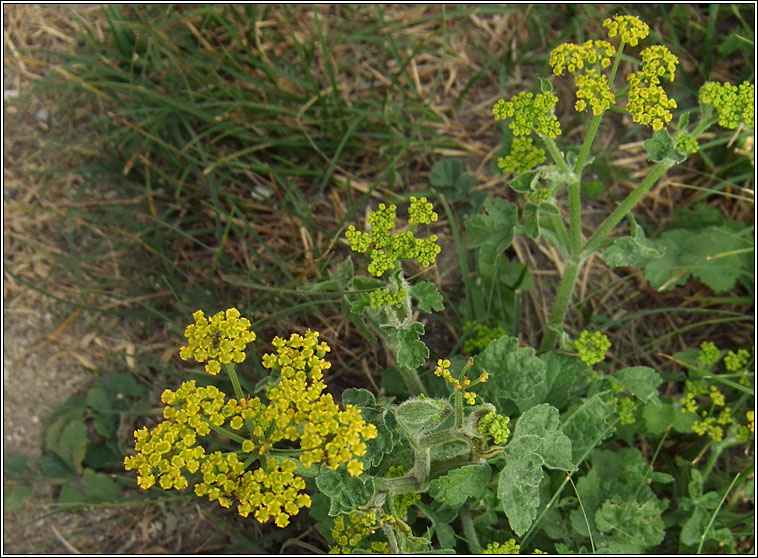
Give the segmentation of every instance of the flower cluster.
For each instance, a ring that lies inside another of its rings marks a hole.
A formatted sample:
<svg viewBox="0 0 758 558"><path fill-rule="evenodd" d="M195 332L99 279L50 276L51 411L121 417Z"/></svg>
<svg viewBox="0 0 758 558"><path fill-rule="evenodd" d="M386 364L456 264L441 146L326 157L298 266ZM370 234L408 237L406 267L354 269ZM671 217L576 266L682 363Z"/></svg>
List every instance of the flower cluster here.
<svg viewBox="0 0 758 558"><path fill-rule="evenodd" d="M370 213L367 220L371 228L369 233L359 231L351 224L345 235L352 250L361 253L369 252L371 261L367 270L373 275L379 277L395 266L396 262L406 259L416 259L422 266L427 267L435 260L441 249L436 243L438 236L432 235L425 239L416 238L412 231L397 233L392 232L395 223L396 205L380 204L378 210ZM427 224L437 220L437 215L425 198L411 198L410 215L414 226L420 223Z"/></svg>
<svg viewBox="0 0 758 558"><path fill-rule="evenodd" d="M483 383L487 381L489 376L489 372L482 371L479 378L473 383L465 374L461 380L453 378L449 369L451 362L446 359L438 359L434 372L435 375L443 378L455 389L462 392L466 402L470 405L474 405L476 401L476 395L471 392L467 392L466 389L479 383ZM470 367L473 363L473 359L469 359L464 371Z"/></svg>
<svg viewBox="0 0 758 558"><path fill-rule="evenodd" d="M750 354L746 349L739 349L736 353L730 350L724 358L724 363L725 367L728 371L739 375L739 383L745 386L750 387L752 384L752 374L750 364L752 359Z"/></svg>
<svg viewBox="0 0 758 558"><path fill-rule="evenodd" d="M335 470L344 462L350 475L359 476L363 470L363 464L355 458L366 454L365 440L376 438L378 429L372 424L366 423L357 407L349 404L341 411L330 394L324 394L323 370L330 368L330 363L322 358L331 349L325 342L318 343L318 332L309 331L303 336L293 333L288 341L278 337L271 341L278 353L263 355L262 362L264 367L280 371L279 382L268 385L267 396L271 403L263 414L263 423L255 427L254 434L273 443L283 439L300 442L300 447L303 451L299 461L306 467L322 462L330 469Z"/></svg>
<svg viewBox="0 0 758 558"><path fill-rule="evenodd" d="M289 340L275 338L272 342L278 353L263 355L263 366L279 371L279 377L267 386L268 405L258 398L229 399L216 386L198 387L194 380L185 382L175 391L166 389L162 395L164 420L151 430L144 427L134 432L136 454L124 459L125 470L138 470L138 485L145 490L156 484L165 489L183 489L189 486L189 475L199 473L203 479L194 486L195 493L229 508L236 501L239 514L246 517L251 513L262 523L271 519L282 528L301 508L310 506L310 497L300 491L305 489L305 481L295 474L297 463L291 459L278 459L270 456L278 441L299 442L301 464L306 467L321 462L334 471L343 463L351 476L359 476L364 466L357 458L366 454L365 441L377 437L377 427L364 421L358 408L348 405L342 411L329 394L324 394L323 371L331 366L323 357L331 350L327 344L318 341L318 333L309 331L304 335L293 334ZM200 357L227 359L223 352L210 353L206 338L220 339L219 348L225 340L236 350L242 351L238 344L255 339L248 320L240 319L237 310L230 309L207 320L200 311L195 313L195 324L186 328L190 346L182 350L197 359L197 351L205 351ZM222 453L217 451L208 455L197 439L210 434L212 430L239 443L247 459L243 464L238 457L238 452ZM253 470L245 470L258 460L261 466ZM235 433L246 427L245 436Z"/></svg>
<svg viewBox="0 0 758 558"><path fill-rule="evenodd" d="M678 151L683 154L690 154L695 153L699 150L699 146L696 139L689 134L683 132L679 132L675 138L677 152Z"/></svg>
<svg viewBox="0 0 758 558"><path fill-rule="evenodd" d="M468 354L478 353L482 351L493 341L505 335L505 331L500 327L496 327L492 328L485 325L472 322L465 322L463 329L463 333L468 335L463 345L463 351Z"/></svg>
<svg viewBox="0 0 758 558"><path fill-rule="evenodd" d="M557 102L557 97L551 93L545 92L535 95L529 92L522 92L508 101L501 99L497 101L492 110L495 120L501 120L510 119L509 126L515 136L512 143L510 154L505 157L498 158L498 166L504 172L522 173L544 162L546 158L544 150L533 145L533 140L527 137L534 131L538 134L552 138L556 138L561 132L559 123L553 112L554 107Z"/></svg>
<svg viewBox="0 0 758 558"><path fill-rule="evenodd" d="M601 74L594 68L581 75L577 75L575 81L577 89L576 95L577 99L575 106L575 110L579 112L585 111L588 105L591 106L594 117L600 114L611 107L615 101L615 97L611 91L606 74Z"/></svg>
<svg viewBox="0 0 758 558"><path fill-rule="evenodd" d="M670 122L672 118L670 110L677 107L676 100L668 98L667 94L660 84L660 77L666 77L672 82L679 59L669 51L664 45L654 45L642 51L642 66L640 71L627 75L627 81L631 84L628 96L627 111L632 115L633 121L648 126L657 131Z"/></svg>
<svg viewBox="0 0 758 558"><path fill-rule="evenodd" d="M533 138L515 137L513 140L510 154L505 157L498 157L497 164L501 171L505 173L509 172L518 173L524 172L541 164L546 160L546 154L543 150L533 145Z"/></svg>
<svg viewBox="0 0 758 558"><path fill-rule="evenodd" d="M508 426L511 418L496 413L495 411L491 411L482 417L479 421L477 426L480 433L486 436L491 436L496 444L504 444L507 440L510 434L510 430Z"/></svg>
<svg viewBox="0 0 758 558"><path fill-rule="evenodd" d="M274 518L276 526L283 527L289 524L289 517L297 514L302 507L310 507L311 501L309 495L298 492L305 489L305 482L303 478L295 475L296 465L292 460L268 459L264 468L257 469L253 472L248 471L243 474L239 481L238 497L240 501L238 508L239 514L245 517L255 509L255 518L262 523ZM200 496L197 489L200 485L196 485L196 493Z"/></svg>
<svg viewBox="0 0 758 558"><path fill-rule="evenodd" d="M561 132L559 123L552 110L557 102L557 97L551 93L546 92L535 95L530 92L522 92L508 101L501 99L497 101L493 108L493 114L496 120L510 119L509 126L515 136L527 136L534 130L538 133L555 139Z"/></svg>
<svg viewBox="0 0 758 558"><path fill-rule="evenodd" d="M240 363L245 360L245 350L247 345L256 339L255 333L250 329L251 323L247 318L240 318L240 312L235 308L231 308L223 312L219 312L209 319L205 317L202 310L196 311L193 315L195 323L187 326L184 333L189 345L181 347L180 356L184 361L193 358L200 363L208 361L205 368L208 373L215 375L219 373L222 364L228 364L232 362Z"/></svg>
<svg viewBox="0 0 758 558"><path fill-rule="evenodd" d="M371 308L376 309L386 305L391 306L398 304L404 300L405 300L408 294L404 288L398 288L393 291L388 288L374 290L369 295Z"/></svg>
<svg viewBox="0 0 758 558"><path fill-rule="evenodd" d="M622 41L632 46L637 46L639 40L647 37L649 33L649 26L635 16L623 15L617 15L612 18L608 18L603 22L602 26L608 29L608 37L612 38L618 35Z"/></svg>
<svg viewBox="0 0 758 558"><path fill-rule="evenodd" d="M700 103L712 105L716 110L719 117L719 125L728 129L736 129L741 123L750 128L754 127L754 108L755 96L754 85L748 82L744 82L737 87L728 83L708 82L701 87L699 94Z"/></svg>
<svg viewBox="0 0 758 558"><path fill-rule="evenodd" d="M601 68L605 68L609 66L611 62L610 58L615 55L616 49L611 44L605 41L597 41L589 40L581 45L570 43L564 43L553 49L550 54L549 63L555 76L561 76L564 70L575 75L578 70L584 69L586 65L600 66Z"/></svg>
<svg viewBox="0 0 758 558"><path fill-rule="evenodd" d="M578 352L579 358L589 366L602 362L604 360L606 351L610 348L611 344L607 337L600 332L590 334L587 330L581 332L580 336L574 341L574 349Z"/></svg>
<svg viewBox="0 0 758 558"><path fill-rule="evenodd" d="M207 436L211 429L220 429L226 422L234 430L240 430L246 420L254 421L262 408L259 399L227 400L225 394L214 386L200 387L193 381L184 382L177 391L165 390L162 395L164 420L149 432L145 427L134 432L136 455L125 457L124 464L126 471L134 469L138 470L138 486L147 490L157 482L161 488L181 490L189 486L186 474L201 473L203 481L194 485L196 496L205 496L225 507L230 507L234 500L238 501L238 512L245 517L252 511L261 523L273 518L279 527L288 525L290 516L297 514L299 509L310 505L309 495L297 493L305 487L303 479L294 476L295 464L290 461L267 460L265 467L247 472L235 453L223 454L219 451L207 455L204 448L197 444L199 436ZM250 440L243 442L243 452L252 453L256 445Z"/></svg>
<svg viewBox="0 0 758 558"><path fill-rule="evenodd" d="M632 398L626 397L616 398L615 403L615 413L619 418L619 422L623 425L635 424L634 410L637 408L637 403Z"/></svg>
<svg viewBox="0 0 758 558"><path fill-rule="evenodd" d="M565 69L574 76L577 89L575 111L584 112L589 105L596 116L609 108L614 103L615 98L611 91L607 76L600 71L609 66L611 58L616 52L615 48L606 41L597 41L589 40L581 45L566 43L560 45L551 51L549 62L555 76L561 76Z"/></svg>
<svg viewBox="0 0 758 558"><path fill-rule="evenodd" d="M379 522L375 512L369 511L363 512L357 510L346 515L340 515L335 518L333 527L331 534L337 545L330 548L329 554L345 554L352 553L361 541L376 532ZM386 542L373 542L370 546L373 553L388 553L388 546Z"/></svg>
<svg viewBox="0 0 758 558"><path fill-rule="evenodd" d="M520 546L512 537L511 539L503 543L493 542L488 544L486 548L482 550L482 554L519 554ZM547 553L537 548L535 548L532 554L545 554Z"/></svg>
<svg viewBox="0 0 758 558"><path fill-rule="evenodd" d="M426 196L419 199L413 196L410 197L409 214L409 222L412 224L429 224L438 220L438 215L433 209L432 203L427 202Z"/></svg>

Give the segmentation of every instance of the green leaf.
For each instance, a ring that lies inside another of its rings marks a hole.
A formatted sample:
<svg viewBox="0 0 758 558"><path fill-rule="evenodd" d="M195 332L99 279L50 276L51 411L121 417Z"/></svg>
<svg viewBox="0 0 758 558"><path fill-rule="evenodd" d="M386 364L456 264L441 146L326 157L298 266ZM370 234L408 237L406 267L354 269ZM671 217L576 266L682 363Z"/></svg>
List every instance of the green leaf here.
<svg viewBox="0 0 758 558"><path fill-rule="evenodd" d="M21 483L4 490L3 497L3 509L5 513L23 507L32 494L33 490L31 485L25 483Z"/></svg>
<svg viewBox="0 0 758 558"><path fill-rule="evenodd" d="M540 233L540 229L538 219L538 214L539 210L538 205L532 202L527 202L523 209L524 231L528 237L535 239L539 237Z"/></svg>
<svg viewBox="0 0 758 558"><path fill-rule="evenodd" d="M462 167L458 161L452 160L442 160L435 162L430 173L430 182L437 190L453 202L463 200L466 196L471 188L476 184L476 178L472 175L464 173Z"/></svg>
<svg viewBox="0 0 758 558"><path fill-rule="evenodd" d="M468 246L474 248L486 245L490 246L493 250L501 252L509 247L513 238L513 230L517 222L518 209L515 205L501 198L486 200L484 205L487 215L476 215L468 218L465 222L467 233Z"/></svg>
<svg viewBox="0 0 758 558"><path fill-rule="evenodd" d="M578 465L589 455L591 451L612 434L613 430L611 425L614 420L614 406L610 401L612 390L607 390L593 395L576 408L568 412L568 417L563 426L563 432L570 438L572 445L572 462Z"/></svg>
<svg viewBox="0 0 758 558"><path fill-rule="evenodd" d="M535 190L535 185L537 184L541 174L539 171L529 171L521 174L509 182L510 187L517 192L522 193L528 193Z"/></svg>
<svg viewBox="0 0 758 558"><path fill-rule="evenodd" d="M111 476L104 473L97 472L89 468L85 468L81 480L83 491L89 502L97 503L104 502L111 502L121 494L121 489Z"/></svg>
<svg viewBox="0 0 758 558"><path fill-rule="evenodd" d="M539 358L545 362L545 380L548 391L545 397L545 402L549 403L560 410L565 404L569 394L575 383L578 376L587 369L587 365L577 357L554 352L553 351L541 354Z"/></svg>
<svg viewBox="0 0 758 558"><path fill-rule="evenodd" d="M424 332L424 326L418 322L414 322L404 329L400 329L389 326L385 327L389 332L393 334L398 343L397 352L397 365L400 366L413 369L421 367L429 356L429 348L419 339Z"/></svg>
<svg viewBox="0 0 758 558"><path fill-rule="evenodd" d="M447 401L439 399L410 399L400 404L395 410L395 414L398 421L405 427L411 431L416 431L425 430L436 425L452 413L452 409L450 405Z"/></svg>
<svg viewBox="0 0 758 558"><path fill-rule="evenodd" d="M331 275L331 279L334 280L341 289L346 290L350 287L351 282L354 276L354 266L351 258L349 255L347 258L335 266L333 273Z"/></svg>
<svg viewBox="0 0 758 558"><path fill-rule="evenodd" d="M645 277L652 287L661 290L684 284L690 275L697 277L716 293L731 289L738 277L752 273L743 262L741 256L752 252L754 245L753 237L746 234L750 229L734 225L724 226L709 226L696 233L691 230L677 229L665 232L655 241L655 247L664 254L661 258L647 263L645 267Z"/></svg>
<svg viewBox="0 0 758 558"><path fill-rule="evenodd" d="M376 400L374 395L369 391L364 389L348 388L342 392L342 401L344 406L352 405L361 409L365 408L372 409L376 406Z"/></svg>
<svg viewBox="0 0 758 558"><path fill-rule="evenodd" d="M72 420L63 428L56 450L58 454L65 461L75 467L79 466L84 458L86 453L87 441L87 429L85 424L80 420Z"/></svg>
<svg viewBox="0 0 758 558"><path fill-rule="evenodd" d="M602 257L603 261L611 267L634 266L638 267L643 266L650 260L662 256L661 252L654 248L650 243L630 236L615 239L611 245L603 252Z"/></svg>
<svg viewBox="0 0 758 558"><path fill-rule="evenodd" d="M555 408L547 404L542 404L528 410L519 417L510 442L506 448L506 465L501 472L498 483L498 495L511 527L516 534L520 536L528 530L535 518L539 504L539 485L543 475L542 467L571 471L576 469L571 460L571 442L559 429L559 413Z"/></svg>
<svg viewBox="0 0 758 558"><path fill-rule="evenodd" d="M509 457L499 476L497 493L509 522L511 529L519 536L523 535L529 528L536 517L539 500L539 485L543 475L541 458L536 453L526 453Z"/></svg>
<svg viewBox="0 0 758 558"><path fill-rule="evenodd" d="M662 382L660 375L650 367L638 366L624 369L612 374L611 379L622 386L638 399L644 402L659 402L657 388Z"/></svg>
<svg viewBox="0 0 758 558"><path fill-rule="evenodd" d="M486 488L491 476L491 467L485 463L464 466L453 470L439 478L432 480L430 484L430 495L436 500L442 503L446 503L452 506L461 506L468 497L478 498Z"/></svg>
<svg viewBox="0 0 758 558"><path fill-rule="evenodd" d="M676 151L674 141L664 128L653 133L652 138L644 142L644 147L648 155L649 160L657 163L665 160L670 159L676 162L682 162L687 156L683 156Z"/></svg>
<svg viewBox="0 0 758 558"><path fill-rule="evenodd" d="M139 384L133 375L128 373L112 373L103 375L97 383L104 389L106 393L111 394L111 400L121 401L125 398L143 398L147 396L147 390L144 386Z"/></svg>
<svg viewBox="0 0 758 558"><path fill-rule="evenodd" d="M599 531L612 533L613 545L607 543L602 545L604 553L618 549L618 544L622 543L627 552L636 553L642 553L644 548L658 545L662 541L665 534L661 514L661 508L656 500L652 499L641 502L623 498L618 496L605 501L595 515L595 522Z"/></svg>
<svg viewBox="0 0 758 558"><path fill-rule="evenodd" d="M439 311L444 309L443 298L434 284L429 282L422 281L414 284L410 291L410 295L417 300L421 308L424 312Z"/></svg>
<svg viewBox="0 0 758 558"><path fill-rule="evenodd" d="M375 492L373 476L363 475L359 477L351 477L343 466L334 471L329 470L322 466L322 471L316 478L316 484L320 491L330 498L330 506L329 515L333 517L342 513L347 513L368 504Z"/></svg>
<svg viewBox="0 0 758 558"><path fill-rule="evenodd" d="M72 466L62 460L57 454L50 452L44 452L38 460L37 464L42 474L49 479L56 480L64 480L68 482L75 475L75 471Z"/></svg>
<svg viewBox="0 0 758 558"><path fill-rule="evenodd" d="M574 471L576 468L571 459L572 452L570 439L560 430L559 410L546 403L531 408L520 416L516 424L512 438L506 449L507 456L525 452L532 452L537 454L541 457L544 466L551 469L558 469L566 471Z"/></svg>
<svg viewBox="0 0 758 558"><path fill-rule="evenodd" d="M656 436L661 434L667 430L673 423L675 415L678 411L670 404L661 404L649 403L644 406L642 410L642 417L645 423L646 431L651 435Z"/></svg>
<svg viewBox="0 0 758 558"><path fill-rule="evenodd" d="M453 549L456 545L457 539L456 540L455 532L451 526L445 523L439 523L435 522L434 528L440 547Z"/></svg>
<svg viewBox="0 0 758 558"><path fill-rule="evenodd" d="M535 351L530 348L519 348L518 339L506 335L490 343L484 351L475 357L475 365L474 376L483 369L491 375L487 382L479 385L477 389L483 398L497 404L502 409L505 401L513 401L522 412L545 400L548 389L545 377L546 364L535 355Z"/></svg>
<svg viewBox="0 0 758 558"><path fill-rule="evenodd" d="M31 473L31 469L28 462L28 458L24 456L8 454L10 455L5 456L3 460L3 473L5 478L13 479L20 478L28 478Z"/></svg>

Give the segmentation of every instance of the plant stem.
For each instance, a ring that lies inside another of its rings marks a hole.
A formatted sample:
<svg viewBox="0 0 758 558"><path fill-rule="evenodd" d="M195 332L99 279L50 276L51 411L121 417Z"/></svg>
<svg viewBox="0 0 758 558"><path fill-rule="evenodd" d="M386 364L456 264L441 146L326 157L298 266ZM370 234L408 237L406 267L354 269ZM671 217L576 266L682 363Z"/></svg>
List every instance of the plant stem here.
<svg viewBox="0 0 758 558"><path fill-rule="evenodd" d="M624 199L596 230L592 236L587 242L581 255L582 259L587 257L599 249L612 229L622 220L657 181L675 162L668 159L654 165L641 184Z"/></svg>
<svg viewBox="0 0 758 558"><path fill-rule="evenodd" d="M580 176L586 160L597 133L603 114L602 112L601 114L594 116L592 122L591 122L577 160L574 167L574 172L577 176L577 179Z"/></svg>
<svg viewBox="0 0 758 558"><path fill-rule="evenodd" d="M241 402L245 397L241 387L241 385L233 363L223 365L230 378L238 402ZM254 437L254 425L251 419L246 419L245 422L251 437Z"/></svg>
<svg viewBox="0 0 758 558"><path fill-rule="evenodd" d="M466 539L470 550L472 554L481 554L482 548L475 529L470 511L469 505L465 504L461 509L459 514Z"/></svg>
<svg viewBox="0 0 758 558"><path fill-rule="evenodd" d="M540 134L540 137L543 141L555 163L564 174L570 175L572 172L561 153L558 149L553 139L548 136Z"/></svg>
<svg viewBox="0 0 758 558"><path fill-rule="evenodd" d="M409 393L413 396L417 396L426 392L423 384L417 371L407 367L398 365L398 369L408 389Z"/></svg>
<svg viewBox="0 0 758 558"><path fill-rule="evenodd" d="M454 424L456 429L461 427L463 423L463 391L456 389L454 395Z"/></svg>
<svg viewBox="0 0 758 558"><path fill-rule="evenodd" d="M558 292L547 323L545 329L540 348L540 352L544 352L553 349L560 329L563 323L576 280L580 266L579 261L573 259L568 261L562 277Z"/></svg>

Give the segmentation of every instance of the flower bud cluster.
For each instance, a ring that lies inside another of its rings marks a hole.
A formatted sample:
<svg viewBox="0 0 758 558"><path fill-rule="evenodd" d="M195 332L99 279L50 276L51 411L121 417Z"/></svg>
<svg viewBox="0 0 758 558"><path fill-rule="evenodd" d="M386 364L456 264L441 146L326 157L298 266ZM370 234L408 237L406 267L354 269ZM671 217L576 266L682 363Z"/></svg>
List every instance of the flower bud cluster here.
<svg viewBox="0 0 758 558"><path fill-rule="evenodd" d="M508 101L501 99L497 101L493 108L493 114L496 120L510 119L509 126L513 132L514 136L529 136L533 130L540 134L553 138L561 134L559 123L552 110L557 102L557 97L551 93L546 92L535 95L530 92L522 92Z"/></svg>
<svg viewBox="0 0 758 558"><path fill-rule="evenodd" d="M724 365L728 371L739 375L739 383L747 387L752 387L753 379L753 373L750 365L752 360L751 355L746 349L741 349L736 352L729 351L724 358Z"/></svg>
<svg viewBox="0 0 758 558"><path fill-rule="evenodd" d="M610 342L606 336L600 332L596 332L592 334L585 330L581 332L580 336L574 341L574 350L576 350L580 359L589 366L602 362L605 358L605 353L611 346Z"/></svg>
<svg viewBox="0 0 758 558"><path fill-rule="evenodd" d="M240 318L240 312L235 308L231 308L223 312L219 312L209 319L205 317L202 310L196 311L193 315L195 323L187 326L184 334L188 341L188 345L180 348L180 356L184 361L193 358L200 363L208 361L205 368L208 373L215 375L219 373L222 364L228 364L232 362L240 363L245 360L245 350L247 345L255 340L255 333L250 329L251 323L247 318Z"/></svg>
<svg viewBox="0 0 758 558"><path fill-rule="evenodd" d="M493 341L505 335L505 331L500 327L489 327L483 324L472 322L465 322L463 329L463 333L468 335L463 344L463 351L468 354L474 354L482 351Z"/></svg>
<svg viewBox="0 0 758 558"><path fill-rule="evenodd" d="M689 134L681 132L676 135L675 139L676 147L677 151L684 154L690 154L695 153L699 150L699 146L696 139Z"/></svg>
<svg viewBox="0 0 758 558"><path fill-rule="evenodd" d="M510 434L510 430L508 427L510 421L509 417L498 414L493 410L481 418L477 426L480 433L486 436L491 436L496 444L504 444L507 440Z"/></svg>
<svg viewBox="0 0 758 558"><path fill-rule="evenodd" d="M719 117L719 125L728 129L736 129L741 123L750 128L754 127L755 94L754 85L748 82L744 82L737 86L726 83L707 82L700 88L699 97L701 103L712 105L716 110Z"/></svg>
<svg viewBox="0 0 758 558"><path fill-rule="evenodd" d="M373 290L369 295L371 308L376 309L380 308L383 306L393 306L405 300L408 294L404 288L399 288L393 291L388 288Z"/></svg>
<svg viewBox="0 0 758 558"><path fill-rule="evenodd" d="M422 498L420 493L406 493L394 496L393 503L398 516L403 517L406 515L408 509ZM397 478L401 477L405 474L405 470L402 465L390 466L385 476L388 478Z"/></svg>
<svg viewBox="0 0 758 558"><path fill-rule="evenodd" d="M553 112L554 107L557 102L557 97L551 93L546 92L535 95L529 92L521 92L509 101L501 99L497 101L492 110L495 120L510 120L509 126L514 136L509 156L498 158L498 166L504 172L510 172L519 173L524 172L544 162L546 158L544 150L533 145L533 139L527 137L534 131L538 134L552 138L556 138L561 132L559 123Z"/></svg>
<svg viewBox="0 0 758 558"><path fill-rule="evenodd" d="M357 231L354 225L350 225L345 235L352 250L361 253L369 253L371 261L368 267L369 274L379 277L394 267L396 262L405 259L416 259L422 266L426 267L432 264L442 249L436 244L437 236L432 235L425 239L416 238L412 231L392 233L395 223L396 205L380 204L378 210L370 213L367 220L370 226L370 232ZM435 221L439 218L425 198L417 199L412 196L409 210L411 223L415 225L420 223L427 224Z"/></svg>
<svg viewBox="0 0 758 558"><path fill-rule="evenodd" d="M512 538L504 543L493 542L488 544L485 549L482 550L482 554L519 554L520 545L516 543L515 539Z"/></svg>
<svg viewBox="0 0 758 558"><path fill-rule="evenodd" d="M543 163L546 159L546 154L543 150L533 145L533 138L515 137L512 142L510 154L505 157L499 157L497 161L499 169L503 172L522 173Z"/></svg>

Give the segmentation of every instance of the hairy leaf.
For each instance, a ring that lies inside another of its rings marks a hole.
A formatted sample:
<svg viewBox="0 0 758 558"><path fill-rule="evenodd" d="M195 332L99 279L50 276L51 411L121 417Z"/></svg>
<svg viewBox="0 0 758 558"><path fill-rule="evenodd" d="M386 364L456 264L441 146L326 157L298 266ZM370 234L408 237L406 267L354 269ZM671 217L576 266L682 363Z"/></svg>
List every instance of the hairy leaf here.
<svg viewBox="0 0 758 558"><path fill-rule="evenodd" d="M413 285L411 289L410 294L413 298L417 300L421 308L424 312L439 311L444 309L443 298L434 284L429 282L422 281Z"/></svg>
<svg viewBox="0 0 758 558"><path fill-rule="evenodd" d="M479 391L484 398L496 404L501 408L505 406L503 402L507 400L513 401L522 412L544 401L548 390L545 377L546 363L536 356L534 350L530 348L519 348L517 338L506 335L490 343L484 351L475 358L475 370L486 370L491 375L486 383L480 384Z"/></svg>
<svg viewBox="0 0 758 558"><path fill-rule="evenodd" d="M436 500L442 503L446 503L452 506L458 506L463 504L468 497L478 497L484 491L491 476L491 467L484 463L480 464L467 465L451 471L445 475L431 481L430 486L430 494Z"/></svg>

